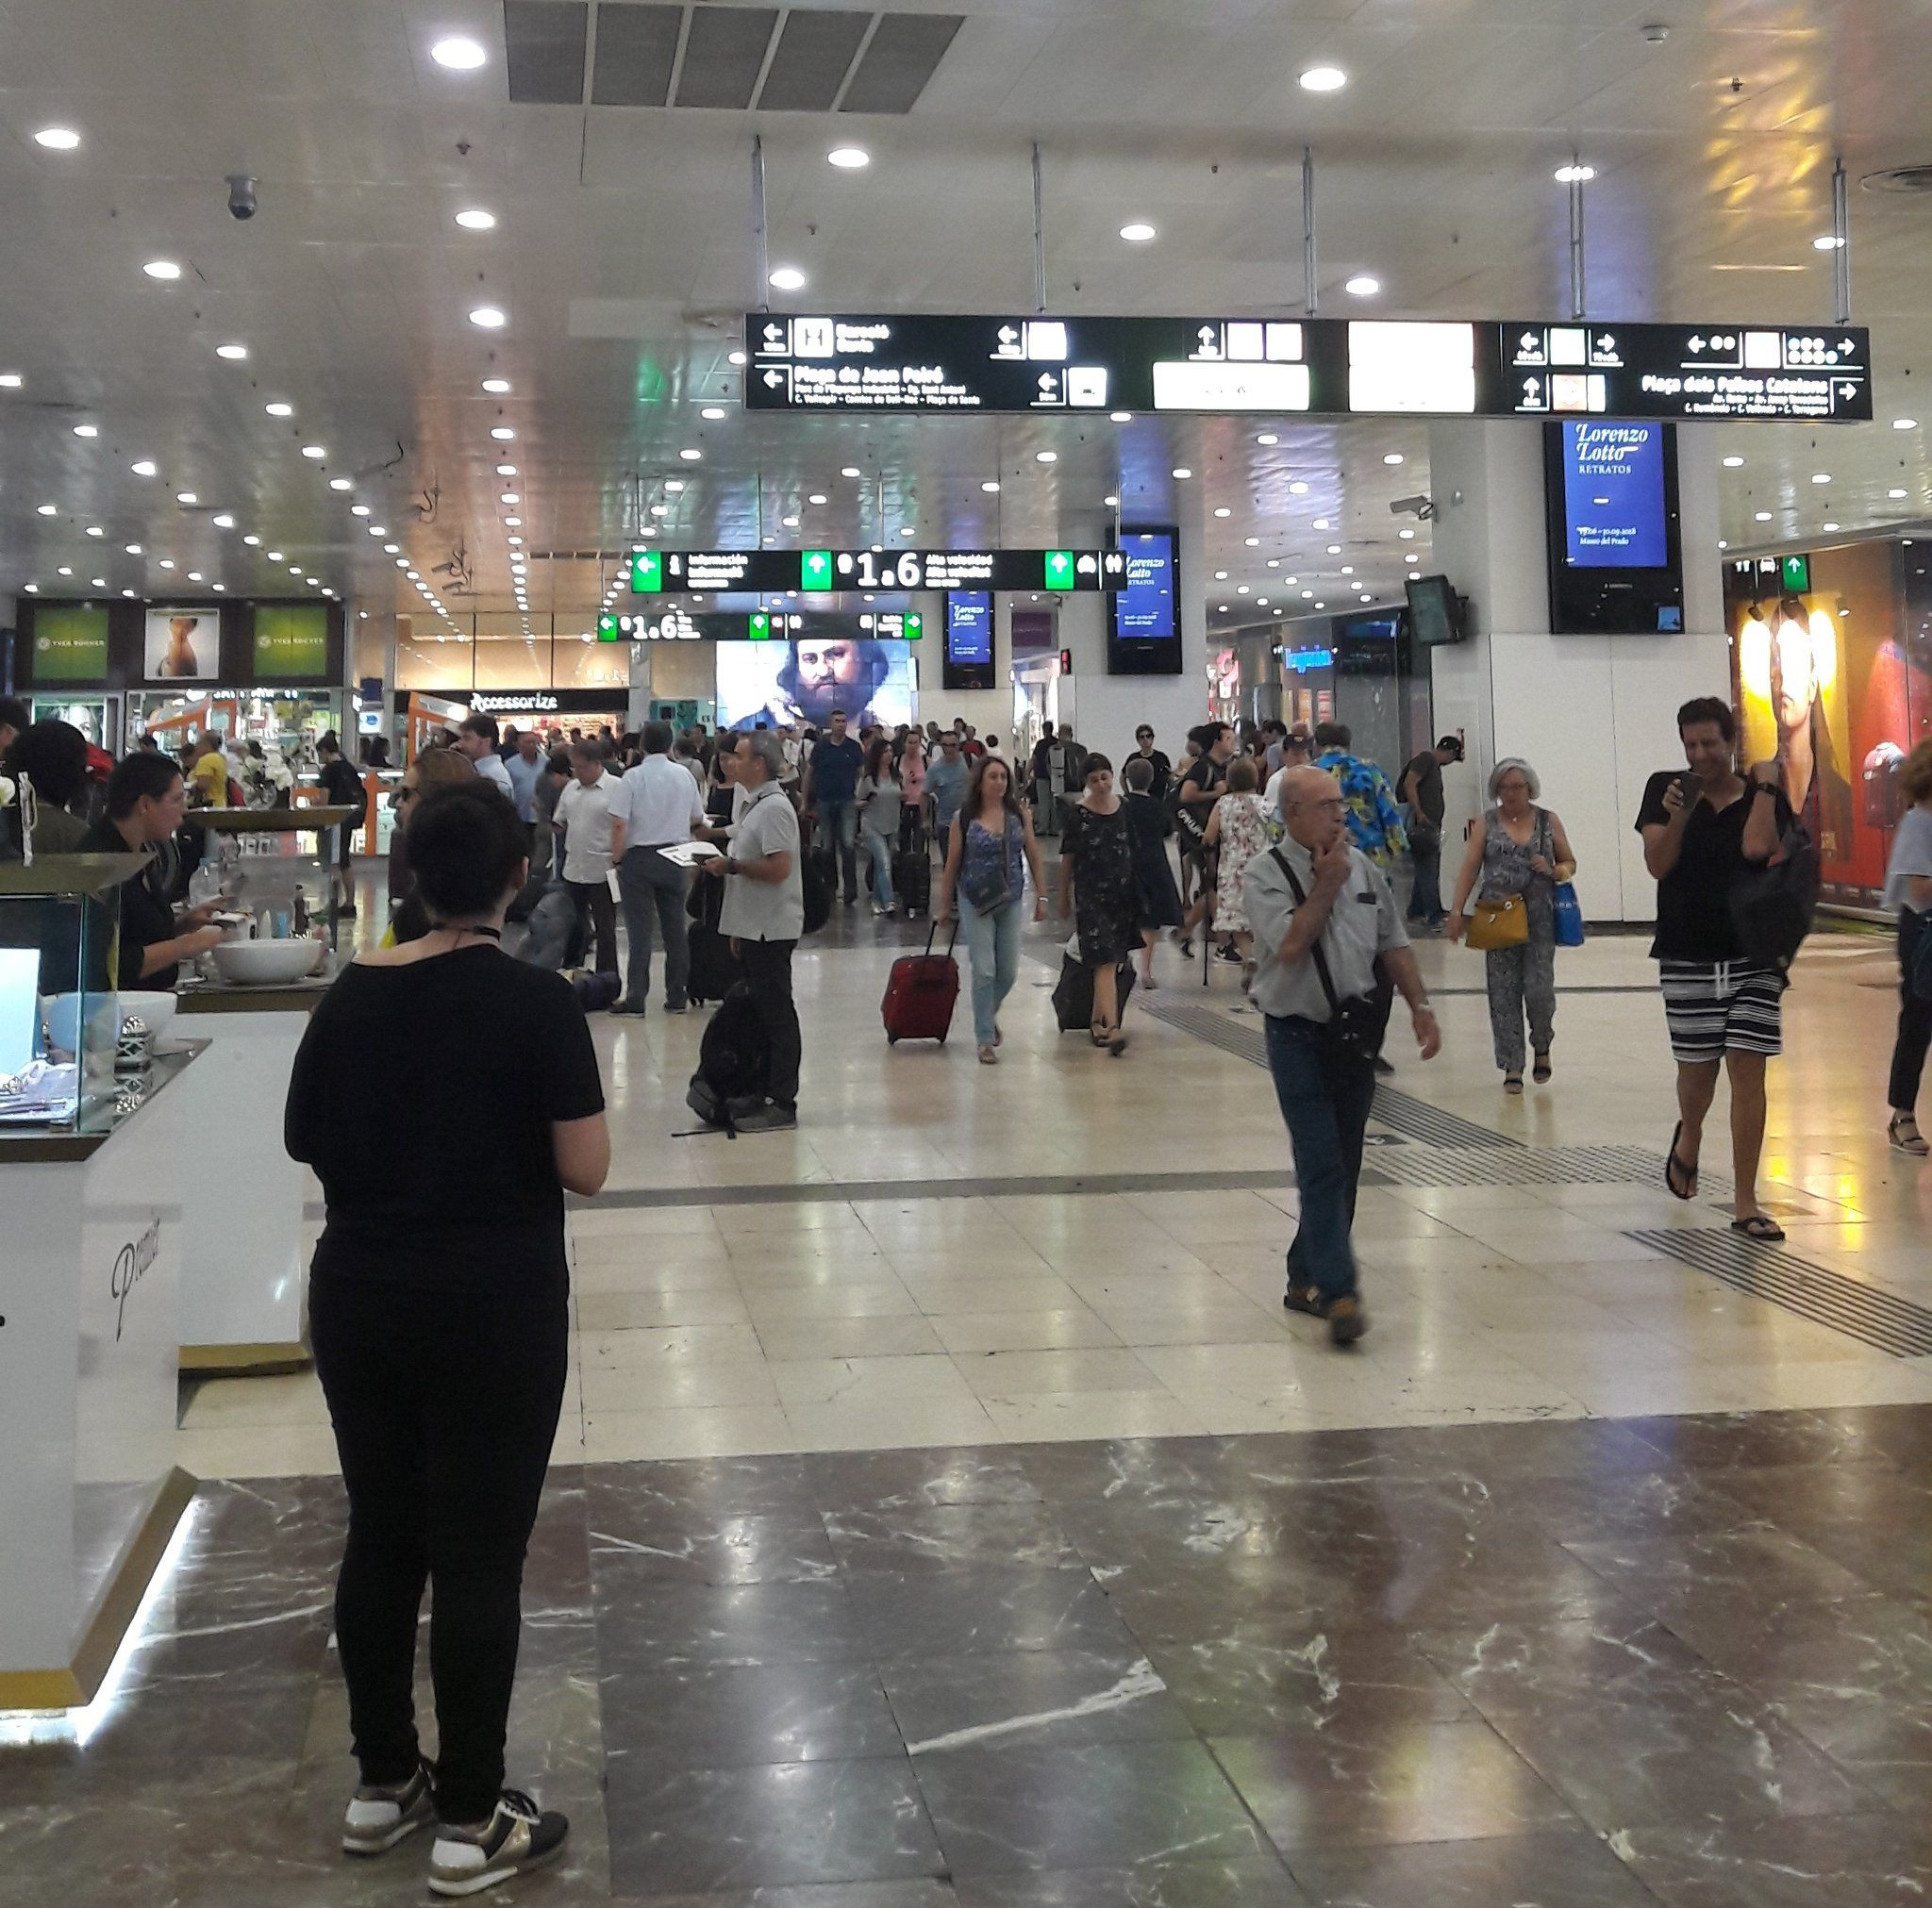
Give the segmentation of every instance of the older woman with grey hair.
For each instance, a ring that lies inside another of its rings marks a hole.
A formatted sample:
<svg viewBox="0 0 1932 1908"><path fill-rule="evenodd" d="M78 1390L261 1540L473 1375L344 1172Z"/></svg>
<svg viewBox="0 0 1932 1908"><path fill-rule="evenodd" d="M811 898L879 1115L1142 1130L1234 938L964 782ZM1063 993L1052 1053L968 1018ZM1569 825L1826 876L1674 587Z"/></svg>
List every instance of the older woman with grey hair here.
<svg viewBox="0 0 1932 1908"><path fill-rule="evenodd" d="M1465 933L1465 910L1474 889L1482 901L1499 902L1520 895L1527 917L1526 939L1485 951L1487 987L1495 1054L1507 1093L1522 1094L1525 1054L1524 1022L1526 1016L1537 1083L1550 1080L1554 1017L1555 888L1574 874L1575 862L1563 824L1555 812L1536 805L1541 786L1534 769L1520 757L1500 760L1488 780L1489 806L1472 827L1446 932L1452 941Z"/></svg>

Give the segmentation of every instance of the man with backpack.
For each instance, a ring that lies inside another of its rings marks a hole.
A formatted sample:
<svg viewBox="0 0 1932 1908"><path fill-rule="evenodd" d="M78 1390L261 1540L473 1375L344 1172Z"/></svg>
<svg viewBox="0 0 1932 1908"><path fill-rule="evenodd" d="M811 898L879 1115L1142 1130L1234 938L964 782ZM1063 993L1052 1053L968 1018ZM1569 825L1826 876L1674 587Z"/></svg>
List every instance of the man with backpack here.
<svg viewBox="0 0 1932 1908"><path fill-rule="evenodd" d="M731 939L744 970L744 986L770 1044L770 1068L763 1104L733 1119L738 1132L776 1131L794 1127L803 1037L792 996L791 955L805 925L801 838L797 814L783 789L784 754L780 737L767 730L751 733L740 753L740 778L750 799L734 828L728 855L702 863L706 874L726 881L719 930Z"/></svg>

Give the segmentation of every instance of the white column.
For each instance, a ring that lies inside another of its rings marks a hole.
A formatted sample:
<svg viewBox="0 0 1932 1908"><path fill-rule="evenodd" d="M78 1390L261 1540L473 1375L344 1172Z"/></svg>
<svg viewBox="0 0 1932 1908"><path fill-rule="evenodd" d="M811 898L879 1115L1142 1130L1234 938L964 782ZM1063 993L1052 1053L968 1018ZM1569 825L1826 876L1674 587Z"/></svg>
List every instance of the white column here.
<svg viewBox="0 0 1932 1908"><path fill-rule="evenodd" d="M1513 421L1453 422L1429 427L1434 564L1471 603L1470 640L1433 652L1434 711L1436 731L1465 733L1469 764L1445 775L1448 841L1479 806L1489 771L1501 757L1522 756L1540 773L1543 804L1560 813L1578 860L1577 888L1587 918L1607 921L1648 921L1655 916L1655 885L1644 869L1634 820L1648 774L1681 763L1674 713L1691 696L1729 696L1728 642L1723 623L1715 454L1709 426L1679 426L1677 440L1687 632L1676 636L1607 636L1553 632L1548 606L1541 427Z"/></svg>

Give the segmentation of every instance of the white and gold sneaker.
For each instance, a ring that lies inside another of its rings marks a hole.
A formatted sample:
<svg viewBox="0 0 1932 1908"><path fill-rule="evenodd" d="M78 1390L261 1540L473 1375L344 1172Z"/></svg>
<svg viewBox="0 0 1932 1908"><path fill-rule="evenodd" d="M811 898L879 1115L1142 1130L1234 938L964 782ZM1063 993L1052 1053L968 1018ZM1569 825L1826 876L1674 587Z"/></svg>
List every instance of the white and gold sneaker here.
<svg viewBox="0 0 1932 1908"><path fill-rule="evenodd" d="M559 1854L569 1831L568 1819L559 1813L541 1810L531 1797L520 1791L505 1788L488 1823L474 1831L440 1824L432 1851L428 1887L433 1893L449 1898L476 1894L542 1865Z"/></svg>
<svg viewBox="0 0 1932 1908"><path fill-rule="evenodd" d="M369 1856L384 1853L433 1818L433 1801L428 1767L420 1764L414 1775L404 1784L358 1787L345 1813L341 1846L349 1853Z"/></svg>

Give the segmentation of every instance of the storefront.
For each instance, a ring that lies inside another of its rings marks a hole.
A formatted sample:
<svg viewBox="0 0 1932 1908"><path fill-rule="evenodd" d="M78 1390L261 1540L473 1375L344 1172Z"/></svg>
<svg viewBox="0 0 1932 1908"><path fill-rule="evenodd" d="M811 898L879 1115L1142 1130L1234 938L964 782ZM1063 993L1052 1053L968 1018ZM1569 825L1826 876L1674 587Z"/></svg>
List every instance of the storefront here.
<svg viewBox="0 0 1932 1908"><path fill-rule="evenodd" d="M1742 756L1747 762L1774 758L1819 850L1824 901L1843 908L1876 911L1894 830L1904 810L1898 773L1910 748L1932 732L1932 587L1928 587L1924 544L1907 540L1857 543L1735 560L1725 567L1725 602Z"/></svg>
<svg viewBox="0 0 1932 1908"><path fill-rule="evenodd" d="M462 697L398 689L392 701L407 764L438 734L453 729L472 714L491 716L502 729L537 730L548 747L564 746L574 739L593 738L605 728L619 736L627 730L626 696L605 689L562 689L514 688L503 690L473 691Z"/></svg>

